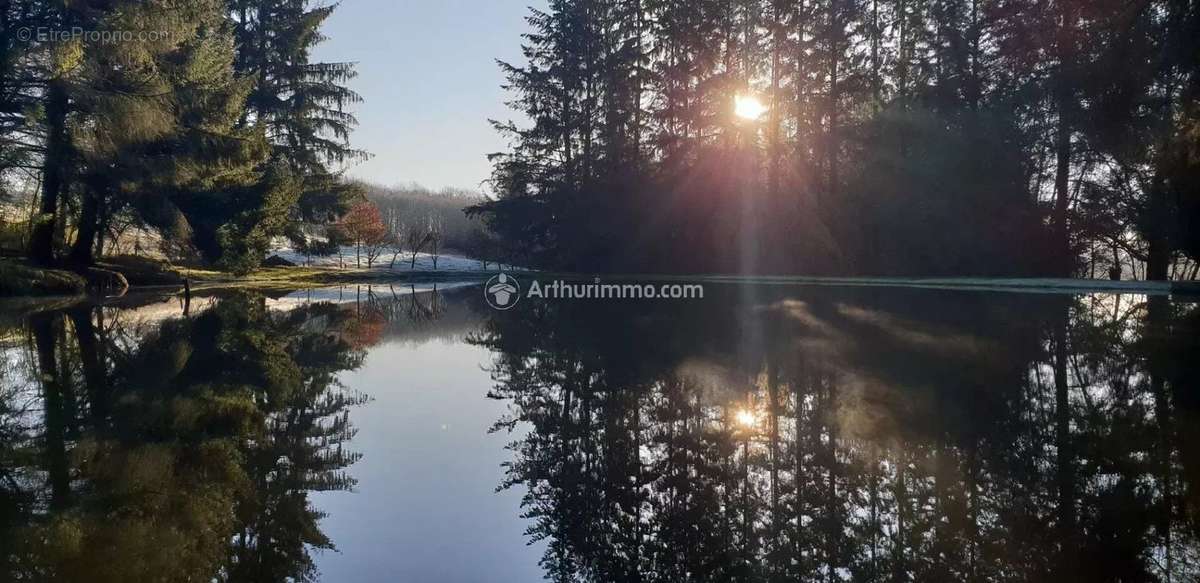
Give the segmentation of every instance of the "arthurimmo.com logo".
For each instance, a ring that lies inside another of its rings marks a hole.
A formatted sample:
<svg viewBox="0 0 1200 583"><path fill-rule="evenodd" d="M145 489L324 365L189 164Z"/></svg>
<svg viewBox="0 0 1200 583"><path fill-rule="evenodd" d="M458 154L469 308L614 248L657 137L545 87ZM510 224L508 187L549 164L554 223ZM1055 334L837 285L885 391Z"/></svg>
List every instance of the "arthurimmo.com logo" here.
<svg viewBox="0 0 1200 583"><path fill-rule="evenodd" d="M509 274L499 273L488 280L484 288L485 301L493 308L499 310L506 310L512 308L520 300L521 290L519 282Z"/></svg>
<svg viewBox="0 0 1200 583"><path fill-rule="evenodd" d="M590 282L556 280L545 282L534 279L525 291L512 275L500 273L488 280L484 287L485 299L490 306L499 310L507 310L516 305L523 295L533 299L568 300L684 300L704 298L704 286L699 284L602 283L598 277Z"/></svg>

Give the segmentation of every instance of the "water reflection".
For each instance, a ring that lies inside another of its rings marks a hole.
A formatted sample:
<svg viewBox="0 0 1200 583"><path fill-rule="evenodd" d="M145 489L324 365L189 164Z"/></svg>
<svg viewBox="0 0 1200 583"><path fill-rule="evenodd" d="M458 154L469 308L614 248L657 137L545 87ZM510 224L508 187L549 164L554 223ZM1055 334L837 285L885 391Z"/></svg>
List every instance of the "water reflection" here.
<svg viewBox="0 0 1200 583"><path fill-rule="evenodd" d="M159 298L134 298L119 306L76 305L65 309L48 308L24 314L24 325L6 328L0 358L0 527L0 580L109 581L315 581L314 552L335 547L319 526L324 515L309 499L313 492L350 490L356 482L346 470L361 457L348 445L355 433L349 410L368 401L364 394L338 382L338 374L359 367L367 350L381 338L391 320L404 313L410 323L437 317L439 307L437 294L378 294L372 288L352 301L278 301L250 293L222 294L182 306Z"/></svg>
<svg viewBox="0 0 1200 583"><path fill-rule="evenodd" d="M0 580L107 581L299 581L319 579L320 552L338 547L324 529L329 520L376 525L353 539L406 540L434 535L429 524L386 524L359 516L327 517L316 493L354 488L354 412L369 407L367 394L387 392L401 408L416 401L392 386L413 377L396 352L432 341L465 350L491 355L491 381L463 375L464 411L490 397L506 407L491 429L513 433L500 487L523 496L510 517L525 522L547 578L562 581L1187 581L1200 576L1200 363L1200 308L1189 302L1129 295L1068 296L869 289L709 287L707 300L678 302L529 302L505 313L488 310L476 288L420 290L385 285L322 290L273 297L247 292L219 293L184 305L129 297L123 305L79 305L0 314ZM417 554L398 545L388 556L354 555L374 564L354 572L384 580L396 572L433 574L472 555L505 564L537 559L471 549L451 534ZM375 474L371 504L401 506L420 496L448 507L476 507L439 490L405 467ZM370 382L352 374L371 354L381 355ZM395 432L362 441L388 460L386 446Z"/></svg>
<svg viewBox="0 0 1200 583"><path fill-rule="evenodd" d="M757 292L759 301L739 304L737 289L722 296L699 305L546 303L495 317L475 341L496 351L492 397L511 403L512 415L498 421L496 429L529 426L532 430L515 444L505 487L522 490L532 538L547 542L542 566L553 581L1184 581L1198 578L1198 538L1197 364L1200 312L1194 305L1132 296L1069 297L915 291Z"/></svg>

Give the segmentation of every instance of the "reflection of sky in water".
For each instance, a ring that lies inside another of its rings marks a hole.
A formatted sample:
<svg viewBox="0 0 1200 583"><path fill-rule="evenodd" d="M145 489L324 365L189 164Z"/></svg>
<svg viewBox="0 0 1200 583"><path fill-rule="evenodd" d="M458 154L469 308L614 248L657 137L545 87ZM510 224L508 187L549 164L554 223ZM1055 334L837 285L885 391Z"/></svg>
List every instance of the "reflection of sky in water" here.
<svg viewBox="0 0 1200 583"><path fill-rule="evenodd" d="M487 399L489 352L481 348L435 341L415 346L385 343L372 349L361 369L340 375L346 386L368 393L374 400L351 413L359 432L350 446L366 455L350 469L359 482L355 493L314 494L314 504L329 515L321 525L340 551L316 556L323 581L538 581L543 577L537 562L543 551L541 544L527 546L523 533L527 522L519 516L520 489L494 493L504 474L500 464L512 456L503 446L515 437L506 433L487 434L485 430L505 412L504 403Z"/></svg>
<svg viewBox="0 0 1200 583"><path fill-rule="evenodd" d="M282 488L251 492L266 510L255 510L247 527L270 544L238 547L252 559L270 558L313 525L286 512L286 497L301 494L321 513L320 530L341 552L313 552L322 581L535 581L557 568L582 569L596 581L627 580L634 552L649 580L680 581L689 565L712 564L722 581L744 569L790 581L828 572L848 580L851 567L890 568L888 556L911 561L911 580L958 580L936 575L947 565L987 580L1055 581L1076 568L1082 580L1115 580L1102 574L1143 570L1148 576L1121 580L1197 580L1196 456L1196 343L1200 309L1138 296L1068 296L859 290L718 288L702 303L532 303L508 313L488 310L478 287L382 285L300 291L275 299L232 291L195 297L187 317L177 297L123 297L120 305L44 314L0 336L0 448L0 477L14 459L17 493L28 490L42 501L21 516L30 539L51 541L28 555L61 562L60 568L93 574L96 560L127 581L164 568L142 558L120 559L106 543L79 544L39 531L44 515L75 518L90 540L123 542L134 557L167 558L183 572L188 549L205 549L187 536L176 548L162 541L193 518L185 504L133 512L162 498L158 481L141 485L138 476L175 480L172 493L183 499L233 486L192 462L186 412L207 411L214 436L243 409L210 408L207 387L276 388L261 380L274 373L313 374L320 396L342 395L329 378L373 399L317 414L328 422L345 413L358 435L314 452L336 460L340 448L365 455L358 463L340 462L307 487L287 468L318 468L317 458L252 434L234 435L251 477L282 476ZM318 400L258 401L278 421L325 409ZM87 338L113 356L100 375L86 376ZM807 564L765 551L779 542L805 549ZM310 492L308 488L334 486L341 470L358 481L355 491ZM316 440L316 428L295 420L268 430L274 439L295 428ZM487 434L487 428L503 418L521 420L518 434ZM26 579L5 574L5 552L21 555L20 545L0 545L0 581ZM557 543L541 568L545 541L527 547L527 531ZM221 525L207 544L219 549L234 526ZM121 512L140 518L124 530L108 528ZM108 448L87 448L110 431L121 431ZM130 463L150 451L171 463ZM61 510L45 506L56 492L69 495ZM1093 554L1064 558L1062 549L1075 547ZM58 552L74 545L87 551L78 557ZM777 529L803 521L804 530ZM676 499L692 505L677 513Z"/></svg>

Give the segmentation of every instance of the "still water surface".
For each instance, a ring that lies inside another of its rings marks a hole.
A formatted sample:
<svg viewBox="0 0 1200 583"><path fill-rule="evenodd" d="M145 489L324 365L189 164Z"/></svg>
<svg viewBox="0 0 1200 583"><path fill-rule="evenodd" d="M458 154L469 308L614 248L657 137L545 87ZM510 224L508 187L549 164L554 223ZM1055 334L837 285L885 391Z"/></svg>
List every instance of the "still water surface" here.
<svg viewBox="0 0 1200 583"><path fill-rule="evenodd" d="M400 287L381 285L274 294L240 291L211 292L183 307L173 296L138 295L102 303L0 308L0 581L534 581L542 579L604 581L1192 581L1200 573L1200 308L1190 299L1107 294L1069 295L887 289L711 285L702 301L525 301L507 312L490 310L477 286Z"/></svg>

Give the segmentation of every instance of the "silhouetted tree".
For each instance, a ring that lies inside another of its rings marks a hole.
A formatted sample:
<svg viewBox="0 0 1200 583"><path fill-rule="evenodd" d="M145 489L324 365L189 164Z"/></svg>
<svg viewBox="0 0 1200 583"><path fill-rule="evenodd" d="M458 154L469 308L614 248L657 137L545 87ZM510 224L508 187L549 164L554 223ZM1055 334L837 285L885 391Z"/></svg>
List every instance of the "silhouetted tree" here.
<svg viewBox="0 0 1200 583"><path fill-rule="evenodd" d="M1126 5L1062 1L792 0L671 1L563 0L530 15L524 63L502 63L513 106L530 123L496 122L512 147L493 156L492 199L472 209L534 264L585 271L780 272L909 275L1093 275L1099 266L1139 265L1149 279L1192 278L1200 267L1183 253L1192 246L1195 165L1185 152L1195 115L1195 6L1157 2ZM768 111L762 119L738 119L733 112L737 98L763 100Z"/></svg>

